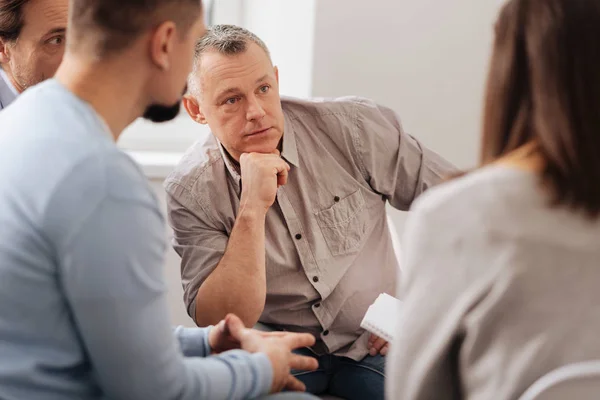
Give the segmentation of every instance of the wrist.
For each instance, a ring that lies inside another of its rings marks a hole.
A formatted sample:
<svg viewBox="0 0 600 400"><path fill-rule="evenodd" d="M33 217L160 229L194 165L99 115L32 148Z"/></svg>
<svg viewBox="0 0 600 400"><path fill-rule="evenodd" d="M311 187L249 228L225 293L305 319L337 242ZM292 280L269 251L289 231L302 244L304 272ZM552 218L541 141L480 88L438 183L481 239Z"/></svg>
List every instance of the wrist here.
<svg viewBox="0 0 600 400"><path fill-rule="evenodd" d="M238 219L244 219L250 222L264 222L268 208L263 205L255 205L249 202L245 201L241 201L239 209Z"/></svg>

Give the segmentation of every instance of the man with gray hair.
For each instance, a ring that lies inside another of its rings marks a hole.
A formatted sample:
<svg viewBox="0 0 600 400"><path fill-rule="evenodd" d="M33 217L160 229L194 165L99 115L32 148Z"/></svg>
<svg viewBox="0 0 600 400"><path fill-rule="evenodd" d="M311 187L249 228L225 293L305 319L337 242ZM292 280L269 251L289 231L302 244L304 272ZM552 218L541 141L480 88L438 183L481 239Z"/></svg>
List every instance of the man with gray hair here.
<svg viewBox="0 0 600 400"><path fill-rule="evenodd" d="M198 325L215 324L229 312L237 313L248 326L260 322L278 330L309 332L317 338L316 345L301 352L318 358L319 371L297 374L313 394L327 393L349 399L383 399L386 342L362 330L359 325L368 307L381 292L395 293L398 266L386 218L386 201L399 210L407 210L417 195L455 171L451 165L404 132L396 113L367 99L349 98L320 101L279 98L279 70L274 67L265 44L251 32L235 26L215 26L197 43L194 70L188 81L189 93L184 100L185 107L191 117L200 124L208 124L214 136L193 146L166 182L170 222L174 230L174 247L182 258L182 278L188 312Z"/></svg>

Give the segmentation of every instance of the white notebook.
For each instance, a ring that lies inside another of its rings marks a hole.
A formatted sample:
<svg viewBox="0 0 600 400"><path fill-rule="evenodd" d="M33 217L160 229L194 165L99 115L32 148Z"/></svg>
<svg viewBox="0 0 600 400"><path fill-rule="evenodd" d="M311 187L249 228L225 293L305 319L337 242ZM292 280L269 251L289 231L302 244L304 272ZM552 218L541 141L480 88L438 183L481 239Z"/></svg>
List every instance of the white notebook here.
<svg viewBox="0 0 600 400"><path fill-rule="evenodd" d="M382 338L391 343L393 340L396 327L396 322L399 315L401 303L399 300L383 292L368 309L362 321L360 327Z"/></svg>

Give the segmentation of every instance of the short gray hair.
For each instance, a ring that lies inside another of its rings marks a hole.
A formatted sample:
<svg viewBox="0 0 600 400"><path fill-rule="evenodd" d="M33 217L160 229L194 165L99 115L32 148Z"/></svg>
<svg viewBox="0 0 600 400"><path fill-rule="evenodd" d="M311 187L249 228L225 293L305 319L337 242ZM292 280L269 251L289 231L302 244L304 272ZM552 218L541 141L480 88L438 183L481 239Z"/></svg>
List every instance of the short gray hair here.
<svg viewBox="0 0 600 400"><path fill-rule="evenodd" d="M233 25L214 25L208 29L205 35L197 41L194 53L193 69L188 79L188 87L190 92L194 94L199 94L199 90L197 80L197 75L200 68L201 60L202 55L209 51L214 51L220 54L229 55L235 55L244 53L247 50L248 44L254 43L264 50L268 57L271 58L270 53L266 45L258 36L244 28Z"/></svg>

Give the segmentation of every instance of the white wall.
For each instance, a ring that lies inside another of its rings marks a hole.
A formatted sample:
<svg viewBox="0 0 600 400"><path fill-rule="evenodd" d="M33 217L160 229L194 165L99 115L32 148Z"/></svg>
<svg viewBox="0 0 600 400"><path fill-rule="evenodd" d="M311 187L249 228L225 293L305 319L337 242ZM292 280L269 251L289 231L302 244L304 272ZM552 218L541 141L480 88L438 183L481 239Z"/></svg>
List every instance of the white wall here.
<svg viewBox="0 0 600 400"><path fill-rule="evenodd" d="M455 0L451 1L433 0L317 0L312 95L319 97L355 95L371 98L398 111L405 130L418 138L425 144L462 168L473 167L477 160L482 102L489 54L491 47L494 22L501 0ZM404 214L391 209L392 218L398 231L402 230Z"/></svg>
<svg viewBox="0 0 600 400"><path fill-rule="evenodd" d="M499 0L368 0L319 0L317 6L313 78L313 96L361 95L372 98L396 110L402 118L405 129L461 167L469 167L475 163L479 140L480 111L494 22L499 4Z"/></svg>
<svg viewBox="0 0 600 400"><path fill-rule="evenodd" d="M243 0L244 8L242 26L259 36L267 45L271 53L274 64L278 66L280 74L280 90L283 95L298 97L311 97L311 90L314 42L314 29L316 6L316 0L303 0L299 1L283 0Z"/></svg>

